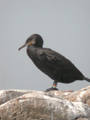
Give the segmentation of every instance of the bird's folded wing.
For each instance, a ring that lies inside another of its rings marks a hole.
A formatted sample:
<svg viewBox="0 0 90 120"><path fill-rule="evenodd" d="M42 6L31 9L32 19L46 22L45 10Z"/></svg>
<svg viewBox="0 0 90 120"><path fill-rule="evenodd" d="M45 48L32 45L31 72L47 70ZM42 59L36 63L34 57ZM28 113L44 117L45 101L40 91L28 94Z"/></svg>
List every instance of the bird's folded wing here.
<svg viewBox="0 0 90 120"><path fill-rule="evenodd" d="M50 63L54 65L57 66L58 66L58 65L63 67L63 65L66 66L70 65L69 66L69 67L74 65L66 58L62 55L50 49L44 49L44 50L40 52L40 60L46 63ZM54 64L54 63L55 63L56 64Z"/></svg>

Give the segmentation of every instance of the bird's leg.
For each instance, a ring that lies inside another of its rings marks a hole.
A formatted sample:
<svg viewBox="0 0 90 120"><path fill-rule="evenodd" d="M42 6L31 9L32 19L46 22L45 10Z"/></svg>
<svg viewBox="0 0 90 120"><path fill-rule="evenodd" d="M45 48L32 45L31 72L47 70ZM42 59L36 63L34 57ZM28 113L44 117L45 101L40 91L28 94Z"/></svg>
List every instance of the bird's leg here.
<svg viewBox="0 0 90 120"><path fill-rule="evenodd" d="M58 82L54 81L52 87L52 88L56 88L57 87L57 83Z"/></svg>
<svg viewBox="0 0 90 120"><path fill-rule="evenodd" d="M52 87L45 90L47 92L53 90L59 90L55 87L57 86L57 82L55 81L54 80Z"/></svg>

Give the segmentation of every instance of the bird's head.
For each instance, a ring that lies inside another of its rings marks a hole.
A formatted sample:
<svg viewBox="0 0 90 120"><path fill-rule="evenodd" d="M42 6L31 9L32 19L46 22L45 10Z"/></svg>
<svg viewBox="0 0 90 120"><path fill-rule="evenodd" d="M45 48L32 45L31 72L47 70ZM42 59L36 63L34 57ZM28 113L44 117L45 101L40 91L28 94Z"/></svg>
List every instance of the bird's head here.
<svg viewBox="0 0 90 120"><path fill-rule="evenodd" d="M42 47L43 45L43 40L41 36L37 34L35 34L31 35L26 41L25 44L21 46L18 50L20 50L25 47L28 46L26 47L31 46Z"/></svg>

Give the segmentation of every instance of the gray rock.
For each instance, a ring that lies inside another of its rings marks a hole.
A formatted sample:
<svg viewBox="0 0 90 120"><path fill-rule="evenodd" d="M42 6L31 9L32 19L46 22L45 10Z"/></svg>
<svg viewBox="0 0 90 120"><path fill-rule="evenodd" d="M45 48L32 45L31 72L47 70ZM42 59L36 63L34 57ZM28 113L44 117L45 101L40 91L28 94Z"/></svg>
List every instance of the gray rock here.
<svg viewBox="0 0 90 120"><path fill-rule="evenodd" d="M90 86L74 92L72 91L55 91L45 92L41 91L25 90L1 90L0 93L0 120L90 120Z"/></svg>

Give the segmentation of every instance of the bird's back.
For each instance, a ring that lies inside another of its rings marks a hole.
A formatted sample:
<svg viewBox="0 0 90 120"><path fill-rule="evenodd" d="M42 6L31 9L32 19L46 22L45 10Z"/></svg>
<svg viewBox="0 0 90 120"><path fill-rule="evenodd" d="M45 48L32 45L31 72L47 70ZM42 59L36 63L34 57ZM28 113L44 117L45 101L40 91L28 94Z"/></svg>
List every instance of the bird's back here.
<svg viewBox="0 0 90 120"><path fill-rule="evenodd" d="M30 51L28 49L28 53L29 57L31 57L32 60L37 67L43 72L53 79L54 80L56 80L58 82L68 83L72 82L76 80L80 80L84 79L84 77L82 73L73 65L71 61L66 58L62 55L50 49L46 48L35 48L33 51L34 57L32 54L32 58L30 55Z"/></svg>

